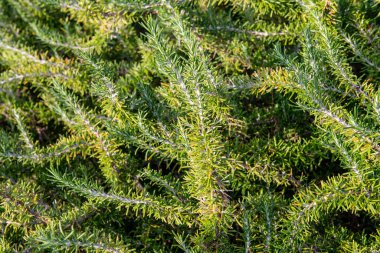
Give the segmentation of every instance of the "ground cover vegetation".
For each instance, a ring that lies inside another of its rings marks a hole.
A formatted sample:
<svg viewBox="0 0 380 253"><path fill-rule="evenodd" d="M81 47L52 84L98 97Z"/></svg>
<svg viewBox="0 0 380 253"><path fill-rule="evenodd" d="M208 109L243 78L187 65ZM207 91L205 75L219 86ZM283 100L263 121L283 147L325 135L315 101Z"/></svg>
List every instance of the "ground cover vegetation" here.
<svg viewBox="0 0 380 253"><path fill-rule="evenodd" d="M380 73L380 3L373 0L100 0L0 0L0 194L1 252L378 252L380 248L380 95L379 91Z"/></svg>

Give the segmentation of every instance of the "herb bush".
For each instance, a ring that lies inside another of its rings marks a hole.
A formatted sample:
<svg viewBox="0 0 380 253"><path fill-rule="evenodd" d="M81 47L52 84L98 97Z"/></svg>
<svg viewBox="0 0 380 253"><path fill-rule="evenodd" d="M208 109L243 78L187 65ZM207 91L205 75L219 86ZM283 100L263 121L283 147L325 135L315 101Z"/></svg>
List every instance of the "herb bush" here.
<svg viewBox="0 0 380 253"><path fill-rule="evenodd" d="M0 0L0 190L1 252L378 252L380 248L379 214L380 210L380 100L380 57L379 2L375 0L203 0L190 1L170 0Z"/></svg>

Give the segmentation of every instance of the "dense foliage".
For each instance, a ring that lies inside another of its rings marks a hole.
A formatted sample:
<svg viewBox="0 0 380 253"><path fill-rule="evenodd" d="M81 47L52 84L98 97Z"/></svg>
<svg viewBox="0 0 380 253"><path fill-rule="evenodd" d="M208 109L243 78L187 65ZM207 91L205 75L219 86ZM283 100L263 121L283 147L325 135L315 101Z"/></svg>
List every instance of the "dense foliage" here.
<svg viewBox="0 0 380 253"><path fill-rule="evenodd" d="M378 252L380 248L380 91L380 2L374 0L97 0L0 0L0 192L1 252Z"/></svg>

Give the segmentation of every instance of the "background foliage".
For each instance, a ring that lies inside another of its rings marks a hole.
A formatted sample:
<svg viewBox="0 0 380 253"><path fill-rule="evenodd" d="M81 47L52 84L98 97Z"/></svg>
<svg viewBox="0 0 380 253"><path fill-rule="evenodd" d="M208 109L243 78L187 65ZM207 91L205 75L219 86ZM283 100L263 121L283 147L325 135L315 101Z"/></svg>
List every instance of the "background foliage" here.
<svg viewBox="0 0 380 253"><path fill-rule="evenodd" d="M379 216L380 210L379 158L380 94L378 90L380 63L379 2L374 0L276 0L129 1L125 0L0 0L0 192L1 252L376 252L380 250Z"/></svg>

